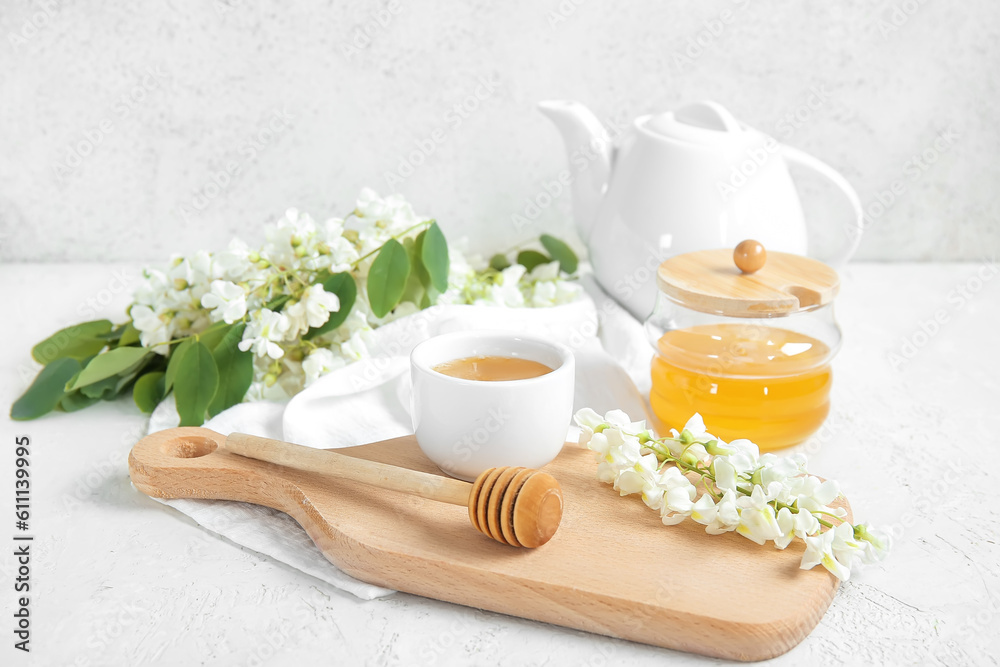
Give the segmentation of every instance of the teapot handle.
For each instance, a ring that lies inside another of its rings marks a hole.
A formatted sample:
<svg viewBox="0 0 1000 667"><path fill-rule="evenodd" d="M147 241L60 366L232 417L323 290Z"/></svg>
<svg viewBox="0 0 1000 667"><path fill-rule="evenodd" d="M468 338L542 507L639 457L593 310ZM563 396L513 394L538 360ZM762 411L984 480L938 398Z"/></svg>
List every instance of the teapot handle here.
<svg viewBox="0 0 1000 667"><path fill-rule="evenodd" d="M841 265L847 262L853 255L859 246L864 226L862 205L856 192L846 179L839 172L820 160L796 148L786 145L782 145L781 152L788 162L806 167L825 177L835 185L848 201L854 212L854 218L853 225L845 230L845 234L847 241L843 249L828 261L831 265Z"/></svg>

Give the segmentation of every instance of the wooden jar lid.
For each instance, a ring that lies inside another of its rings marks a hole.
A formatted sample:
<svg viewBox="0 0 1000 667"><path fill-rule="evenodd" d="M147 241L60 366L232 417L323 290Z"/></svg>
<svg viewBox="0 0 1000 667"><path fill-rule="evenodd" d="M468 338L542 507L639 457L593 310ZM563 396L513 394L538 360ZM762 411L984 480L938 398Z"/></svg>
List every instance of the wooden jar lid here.
<svg viewBox="0 0 1000 667"><path fill-rule="evenodd" d="M734 262L734 251L723 249L698 251L675 256L660 264L657 277L660 290L675 301L697 311L736 317L768 317L783 316L814 309L832 302L839 290L839 277L834 269L815 259L782 252L765 253L762 246L756 243L756 250L766 261L761 268L754 270L760 261L748 263L752 273L744 273ZM748 266L744 249L748 241L739 245L736 254L744 268Z"/></svg>

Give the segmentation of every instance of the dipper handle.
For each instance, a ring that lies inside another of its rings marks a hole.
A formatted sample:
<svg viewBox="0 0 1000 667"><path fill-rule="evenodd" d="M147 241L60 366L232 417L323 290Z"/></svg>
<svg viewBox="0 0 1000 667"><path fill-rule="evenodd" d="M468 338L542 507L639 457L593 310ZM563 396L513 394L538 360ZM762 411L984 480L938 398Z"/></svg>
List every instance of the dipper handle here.
<svg viewBox="0 0 1000 667"><path fill-rule="evenodd" d="M233 433L227 437L224 449L238 455L297 469L318 472L336 478L349 480L456 505L468 506L472 484L459 480L348 456L334 452L241 433Z"/></svg>

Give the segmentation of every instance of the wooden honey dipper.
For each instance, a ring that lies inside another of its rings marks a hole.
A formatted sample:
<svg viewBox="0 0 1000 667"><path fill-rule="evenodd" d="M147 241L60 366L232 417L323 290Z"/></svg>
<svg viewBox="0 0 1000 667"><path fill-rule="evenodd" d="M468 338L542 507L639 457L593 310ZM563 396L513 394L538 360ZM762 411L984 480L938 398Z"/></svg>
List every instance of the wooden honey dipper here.
<svg viewBox="0 0 1000 667"><path fill-rule="evenodd" d="M555 534L562 516L562 493L558 481L548 474L535 470L517 467L490 468L479 475L473 483L348 456L338 453L240 433L233 433L226 438L223 449L241 456L397 491L429 499L467 507L473 526L482 533L506 545L533 548L545 544Z"/></svg>

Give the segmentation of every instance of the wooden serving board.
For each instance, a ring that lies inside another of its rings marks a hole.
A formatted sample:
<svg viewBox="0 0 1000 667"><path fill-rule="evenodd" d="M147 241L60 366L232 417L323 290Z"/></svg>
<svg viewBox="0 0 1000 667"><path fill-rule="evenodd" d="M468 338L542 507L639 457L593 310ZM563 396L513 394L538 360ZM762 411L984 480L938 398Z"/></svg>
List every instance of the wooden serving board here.
<svg viewBox="0 0 1000 667"><path fill-rule="evenodd" d="M558 479L565 495L562 526L549 543L537 549L509 548L475 531L464 508L283 467L218 451L225 437L207 429L183 428L152 434L135 445L129 458L131 480L143 492L154 497L220 499L250 502L281 510L295 519L334 565L360 580L409 593L668 648L722 658L753 661L781 655L799 643L821 619L836 592L837 580L822 568L802 572L798 566L804 546L798 540L783 551L753 543L737 534L707 536L702 526L691 521L668 527L635 496L620 498L616 491L596 479L594 454L571 442L544 470ZM410 436L368 445L336 450L340 453L441 475Z"/></svg>

